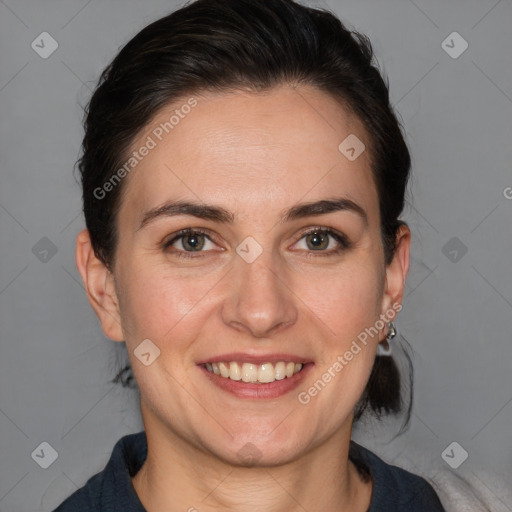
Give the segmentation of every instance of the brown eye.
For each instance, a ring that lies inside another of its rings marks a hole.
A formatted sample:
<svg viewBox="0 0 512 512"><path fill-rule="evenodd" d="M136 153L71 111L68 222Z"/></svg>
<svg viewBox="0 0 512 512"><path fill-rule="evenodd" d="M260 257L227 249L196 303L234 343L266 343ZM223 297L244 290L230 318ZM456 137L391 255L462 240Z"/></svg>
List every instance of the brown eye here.
<svg viewBox="0 0 512 512"><path fill-rule="evenodd" d="M305 233L304 233L300 241L305 240L305 247L298 247L301 249L308 251L321 253L317 255L326 255L337 254L345 249L349 248L350 244L346 236L331 229L321 228L315 228Z"/></svg>
<svg viewBox="0 0 512 512"><path fill-rule="evenodd" d="M306 242L308 246L311 250L327 249L329 245L329 235L323 232L316 231L307 235L306 236Z"/></svg>
<svg viewBox="0 0 512 512"><path fill-rule="evenodd" d="M206 237L202 234L191 234L180 237L182 246L185 250L190 251L199 251L203 248L205 244L205 240L203 239Z"/></svg>
<svg viewBox="0 0 512 512"><path fill-rule="evenodd" d="M200 230L188 228L178 232L168 241L163 244L163 250L172 253L181 258L194 257L191 253L204 253L209 251L215 245L211 240L208 235Z"/></svg>

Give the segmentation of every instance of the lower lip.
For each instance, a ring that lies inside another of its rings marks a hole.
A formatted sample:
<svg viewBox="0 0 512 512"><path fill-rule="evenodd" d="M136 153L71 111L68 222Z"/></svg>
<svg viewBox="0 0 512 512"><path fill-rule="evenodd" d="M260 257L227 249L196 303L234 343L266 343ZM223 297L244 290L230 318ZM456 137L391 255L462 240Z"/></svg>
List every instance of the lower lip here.
<svg viewBox="0 0 512 512"><path fill-rule="evenodd" d="M308 363L303 366L301 371L291 377L287 377L281 380L275 380L275 382L258 384L252 383L246 383L241 380L237 381L219 376L214 373L210 372L203 366L198 367L203 371L213 384L226 391L240 398L259 399L275 399L288 393L297 388L310 370L315 365L312 363Z"/></svg>

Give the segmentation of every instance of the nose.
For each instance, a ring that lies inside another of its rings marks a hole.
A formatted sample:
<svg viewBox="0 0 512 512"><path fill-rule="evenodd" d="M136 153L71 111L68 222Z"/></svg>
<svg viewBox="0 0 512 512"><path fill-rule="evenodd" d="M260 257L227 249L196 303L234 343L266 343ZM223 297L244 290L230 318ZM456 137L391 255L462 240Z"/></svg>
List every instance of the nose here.
<svg viewBox="0 0 512 512"><path fill-rule="evenodd" d="M265 338L294 324L297 320L298 313L295 300L295 296L290 288L291 284L287 278L286 269L279 269L270 252L264 251L253 263L248 263L241 258L236 261L230 277L229 291L223 305L222 312L222 318L225 324L239 331L245 331L257 338Z"/></svg>

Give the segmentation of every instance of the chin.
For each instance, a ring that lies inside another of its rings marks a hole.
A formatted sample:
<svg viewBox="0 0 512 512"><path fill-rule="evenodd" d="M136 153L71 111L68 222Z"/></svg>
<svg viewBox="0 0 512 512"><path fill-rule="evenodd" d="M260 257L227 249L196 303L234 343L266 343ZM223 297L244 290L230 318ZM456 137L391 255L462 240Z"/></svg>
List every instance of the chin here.
<svg viewBox="0 0 512 512"><path fill-rule="evenodd" d="M252 431L238 432L235 439L226 437L217 443L209 436L208 441L208 449L215 456L231 465L246 467L270 467L285 464L297 459L307 451L312 442L305 444L303 435L290 436L290 428L278 432L275 426L270 429L266 429L259 435Z"/></svg>

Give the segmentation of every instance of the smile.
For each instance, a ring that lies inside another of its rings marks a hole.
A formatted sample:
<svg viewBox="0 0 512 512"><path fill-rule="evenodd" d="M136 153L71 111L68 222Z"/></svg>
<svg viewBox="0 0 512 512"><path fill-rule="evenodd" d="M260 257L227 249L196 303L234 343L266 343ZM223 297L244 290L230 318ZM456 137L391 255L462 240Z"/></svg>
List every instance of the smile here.
<svg viewBox="0 0 512 512"><path fill-rule="evenodd" d="M234 381L242 381L246 383L255 383L266 384L292 377L303 369L303 364L289 361L279 361L275 363L268 362L261 364L255 364L247 362L240 363L235 361L229 362L220 362L204 363L207 371L225 379L230 379Z"/></svg>

